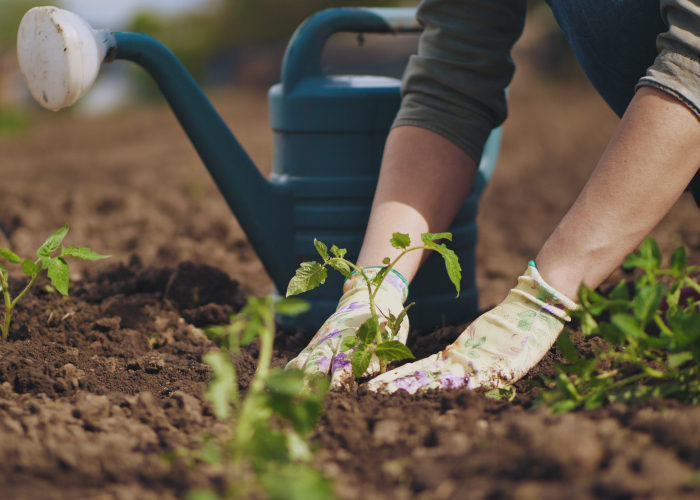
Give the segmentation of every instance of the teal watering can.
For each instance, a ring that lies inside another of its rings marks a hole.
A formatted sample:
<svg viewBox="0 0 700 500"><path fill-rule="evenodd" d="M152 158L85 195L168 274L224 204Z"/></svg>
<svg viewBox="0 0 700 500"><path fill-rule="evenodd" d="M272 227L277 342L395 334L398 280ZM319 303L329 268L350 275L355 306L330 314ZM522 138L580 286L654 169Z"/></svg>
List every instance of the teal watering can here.
<svg viewBox="0 0 700 500"><path fill-rule="evenodd" d="M378 178L384 143L401 103L400 80L379 76L323 75L320 58L326 41L336 32L393 34L422 31L413 9L379 9L347 8L326 10L313 15L302 24L291 39L284 58L281 81L269 91L271 122L274 133L274 166L270 180L264 178L189 73L169 49L148 35L95 30L73 13L51 7L32 8L23 18L18 37L19 64L32 95L46 108L56 110L71 105L91 87L102 63L120 59L138 63L153 77L253 246L281 295L301 262L318 259L313 238L347 249L350 260L358 258ZM500 129L495 129L488 138L474 187L450 228L454 240L448 246L457 253L463 269L460 295L457 299L441 258L432 254L411 284L409 300L416 303L410 314L412 327L423 329L465 322L478 313L478 293L475 283L476 214L479 196L493 172L500 141ZM342 290L342 275L331 272L326 285L303 295L313 306L308 313L286 321L287 328L317 329L335 310Z"/></svg>

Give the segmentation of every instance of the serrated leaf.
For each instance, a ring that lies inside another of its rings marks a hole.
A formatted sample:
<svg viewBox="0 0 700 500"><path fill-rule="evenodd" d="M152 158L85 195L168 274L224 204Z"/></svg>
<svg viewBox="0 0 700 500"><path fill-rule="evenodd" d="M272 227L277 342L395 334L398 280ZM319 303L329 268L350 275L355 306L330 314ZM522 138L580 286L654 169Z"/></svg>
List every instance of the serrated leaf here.
<svg viewBox="0 0 700 500"><path fill-rule="evenodd" d="M345 249L339 249L336 245L332 245L331 249L331 253L337 258L343 258L347 252L347 250Z"/></svg>
<svg viewBox="0 0 700 500"><path fill-rule="evenodd" d="M85 260L93 261L111 257L110 255L106 255L108 256L98 254L90 249L86 247L71 245L70 247L61 249L61 257L72 257L79 258Z"/></svg>
<svg viewBox="0 0 700 500"><path fill-rule="evenodd" d="M48 272L48 276L56 290L60 292L63 296L68 296L69 274L69 268L67 263L60 257L58 257L49 261Z"/></svg>
<svg viewBox="0 0 700 500"><path fill-rule="evenodd" d="M360 343L360 341L357 337L353 336L349 336L344 338L341 344L341 349L340 347L341 352L346 352L355 347Z"/></svg>
<svg viewBox="0 0 700 500"><path fill-rule="evenodd" d="M387 341L377 346L375 351L380 360L389 361L393 360L414 359L415 357L407 346L397 341Z"/></svg>
<svg viewBox="0 0 700 500"><path fill-rule="evenodd" d="M20 264L22 263L22 259L16 254L10 250L8 249L0 248L0 258L2 258L14 264Z"/></svg>
<svg viewBox="0 0 700 500"><path fill-rule="evenodd" d="M221 352L207 353L202 360L212 368L213 376L206 392L204 398L212 403L214 407L214 412L217 418L224 419L230 415L231 411L231 405L237 401L238 394L237 389L238 385L236 371L227 354Z"/></svg>
<svg viewBox="0 0 700 500"><path fill-rule="evenodd" d="M441 233L425 233L421 234L421 238L423 243L427 244L429 242L433 242L439 239L446 239L452 242L452 234L448 232L443 232Z"/></svg>
<svg viewBox="0 0 700 500"><path fill-rule="evenodd" d="M29 260L24 260L22 263L22 269L24 274L28 276L33 276L37 273L39 272L39 268L33 261Z"/></svg>
<svg viewBox="0 0 700 500"><path fill-rule="evenodd" d="M275 311L280 314L287 316L296 316L309 310L311 306L308 301L296 298L282 298L275 305Z"/></svg>
<svg viewBox="0 0 700 500"><path fill-rule="evenodd" d="M354 353L351 364L352 364L353 374L356 378L360 378L366 371L369 366L371 360L372 354L372 349L366 344L361 344Z"/></svg>
<svg viewBox="0 0 700 500"><path fill-rule="evenodd" d="M69 230L68 224L65 224L62 228L57 231L47 239L45 243L41 246L37 252L37 257L49 257L52 252L58 249L61 243L67 234Z"/></svg>
<svg viewBox="0 0 700 500"><path fill-rule="evenodd" d="M373 316L368 319L361 325L356 334L360 341L366 344L370 343L376 338L376 334L378 330L378 318Z"/></svg>
<svg viewBox="0 0 700 500"><path fill-rule="evenodd" d="M322 242L317 240L318 239L314 239L314 244L318 252L321 256L323 258L324 262L329 260L329 256L327 246L323 243Z"/></svg>
<svg viewBox="0 0 700 500"><path fill-rule="evenodd" d="M394 232L390 241L393 247L399 249L404 249L409 247L411 243L410 236L406 234L396 232L395 234Z"/></svg>
<svg viewBox="0 0 700 500"><path fill-rule="evenodd" d="M443 244L434 243L434 240L443 238L451 240L452 236L451 233L439 233L437 234L425 233L421 235L425 245L441 254L445 262L447 272L450 279L454 285L457 291L457 297L459 296L461 288L461 267L457 255Z"/></svg>
<svg viewBox="0 0 700 500"><path fill-rule="evenodd" d="M349 278L352 276L352 271L349 265L343 259L335 258L328 261L328 264L336 270L340 272L344 277Z"/></svg>
<svg viewBox="0 0 700 500"><path fill-rule="evenodd" d="M327 277L327 271L324 266L323 266L316 261L303 263L289 283L286 295L288 297L314 289L324 283Z"/></svg>

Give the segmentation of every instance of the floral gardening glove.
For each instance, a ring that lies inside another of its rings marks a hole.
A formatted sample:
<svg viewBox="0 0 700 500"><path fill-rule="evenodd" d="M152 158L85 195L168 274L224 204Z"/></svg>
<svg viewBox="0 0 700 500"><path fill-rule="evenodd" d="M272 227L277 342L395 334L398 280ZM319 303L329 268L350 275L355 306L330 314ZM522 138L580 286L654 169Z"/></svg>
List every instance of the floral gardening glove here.
<svg viewBox="0 0 700 500"><path fill-rule="evenodd" d="M314 374L331 376L331 389L349 388L354 380L349 356L352 351L341 352L341 346L344 338L355 335L359 327L371 317L369 302L369 294L367 286L361 275L354 273L345 283L342 296L336 311L324 324L307 347L295 358L288 363L286 369L298 369L309 375ZM381 322L382 313L387 316L391 312L395 317L400 314L408 294L408 284L398 272L392 270L382 284L375 298L375 306ZM393 339L405 344L409 326L407 316L402 323L397 336ZM373 375L379 372L379 362L375 355L364 375ZM370 279L378 273L381 267L364 268L365 275Z"/></svg>
<svg viewBox="0 0 700 500"><path fill-rule="evenodd" d="M568 313L576 309L577 305L545 283L538 273L535 263L531 261L525 274L518 279L518 284L501 304L478 318L464 331L456 341L441 352L419 361L401 367L386 373L370 381L367 385L370 391L394 392L402 388L410 393L423 389L467 387L491 389L502 388L519 380L545 356L570 318Z"/></svg>

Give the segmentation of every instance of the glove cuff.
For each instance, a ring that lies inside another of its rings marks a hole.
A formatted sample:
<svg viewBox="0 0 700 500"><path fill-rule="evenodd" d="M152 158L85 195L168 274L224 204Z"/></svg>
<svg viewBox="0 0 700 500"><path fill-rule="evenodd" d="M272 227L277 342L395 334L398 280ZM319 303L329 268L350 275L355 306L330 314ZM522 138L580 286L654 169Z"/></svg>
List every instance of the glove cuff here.
<svg viewBox="0 0 700 500"><path fill-rule="evenodd" d="M542 309L559 318L567 322L571 320L569 313L578 309L578 305L546 283L539 273L535 261L533 260L528 263L528 268L524 275L518 278L518 285L511 292L535 303Z"/></svg>

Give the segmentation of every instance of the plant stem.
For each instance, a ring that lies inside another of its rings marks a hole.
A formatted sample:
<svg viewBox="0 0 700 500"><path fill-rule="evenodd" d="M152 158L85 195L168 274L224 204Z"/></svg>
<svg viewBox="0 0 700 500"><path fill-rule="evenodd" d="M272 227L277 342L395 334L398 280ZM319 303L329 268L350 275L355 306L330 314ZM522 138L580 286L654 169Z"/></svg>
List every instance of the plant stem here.
<svg viewBox="0 0 700 500"><path fill-rule="evenodd" d="M8 289L8 285L6 281L2 272L0 272L0 284L2 287L5 303L6 312L5 313L5 320L4 324L2 328L2 335L4 340L7 340L9 333L10 324L11 320L11 315L13 307L13 303L11 301L10 293Z"/></svg>
<svg viewBox="0 0 700 500"><path fill-rule="evenodd" d="M28 284L25 288L12 302L12 308L25 296L27 292L31 289L40 273L41 272L37 272L32 278Z"/></svg>

